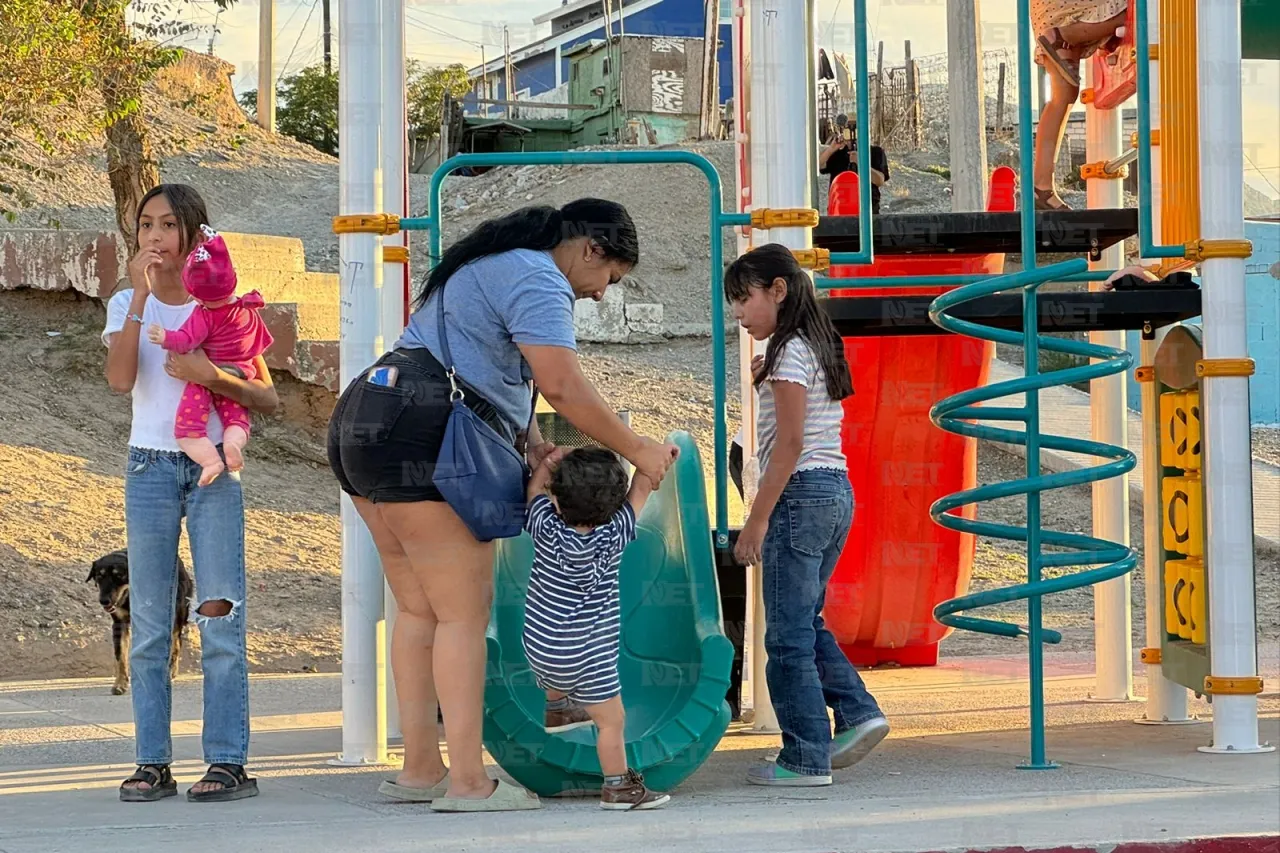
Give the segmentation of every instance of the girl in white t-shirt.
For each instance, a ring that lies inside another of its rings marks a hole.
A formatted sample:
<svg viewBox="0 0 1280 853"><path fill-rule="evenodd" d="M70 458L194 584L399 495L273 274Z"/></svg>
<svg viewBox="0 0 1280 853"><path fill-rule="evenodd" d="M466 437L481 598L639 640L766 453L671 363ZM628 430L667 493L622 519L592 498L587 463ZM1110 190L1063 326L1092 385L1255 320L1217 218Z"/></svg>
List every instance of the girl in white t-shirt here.
<svg viewBox="0 0 1280 853"><path fill-rule="evenodd" d="M248 382L212 364L200 350L184 355L167 353L140 331L151 324L178 330L197 306L183 286L180 274L187 256L196 244L199 226L210 221L204 202L194 188L168 183L146 193L137 212L135 253L128 267L132 288L117 293L109 302L103 340L107 347L106 376L111 389L132 396L132 421L125 477L125 506L128 543L132 643L130 657L137 771L120 786L120 800L133 802L158 800L178 793L172 776L170 652L175 615L179 540L184 516L193 559L196 596L191 615L200 630L204 681L203 752L210 771L187 792L190 801L205 802L239 799L257 794L257 782L246 774L249 722L245 614L244 506L239 473L230 473L200 488L201 467L182 452L174 435L176 413L187 382L193 382L256 411L271 412L278 402L264 361L258 356L255 381ZM215 445L221 444L223 427L214 412L206 432Z"/></svg>
<svg viewBox="0 0 1280 853"><path fill-rule="evenodd" d="M853 496L841 443L842 400L854 392L841 338L818 301L813 284L786 247L770 243L741 256L725 271L725 293L740 324L756 341L769 341L765 354L753 362L754 381L759 394L758 453L762 474L749 516L735 546L735 555L742 564L761 564L766 623L766 679L782 733L782 749L777 758L749 770L749 783L773 786L816 786L832 784L831 769L851 766L865 756L889 731L878 705L823 623L822 611L829 582L852 524ZM834 710L835 737L826 710Z"/></svg>

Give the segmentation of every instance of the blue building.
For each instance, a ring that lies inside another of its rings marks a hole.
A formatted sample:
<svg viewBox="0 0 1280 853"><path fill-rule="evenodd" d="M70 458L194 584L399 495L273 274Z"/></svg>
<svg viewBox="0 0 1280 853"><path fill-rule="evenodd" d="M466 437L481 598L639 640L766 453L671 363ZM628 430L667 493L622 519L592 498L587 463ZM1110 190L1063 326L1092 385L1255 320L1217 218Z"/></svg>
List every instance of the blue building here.
<svg viewBox="0 0 1280 853"><path fill-rule="evenodd" d="M1250 379L1250 411L1252 425L1280 426L1280 280L1280 219L1253 218L1245 220L1245 236L1253 245L1253 254L1245 263L1248 355L1255 360L1255 373ZM1130 371L1128 377L1127 403L1130 409L1140 411L1140 388ZM1140 350L1140 334L1131 330L1127 336L1127 348L1134 356L1136 365ZM1201 325L1201 318L1188 320L1191 325Z"/></svg>
<svg viewBox="0 0 1280 853"><path fill-rule="evenodd" d="M598 0L562 0L562 5L534 18L534 26L550 25L550 35L511 50L515 97L522 100L548 94L569 82L569 53L574 47L606 36L602 3ZM628 36L653 36L675 38L703 38L705 34L705 0L620 0L614 0L613 34L618 35L620 30ZM472 91L462 102L467 114L485 113L485 109L477 103L487 76L489 97L494 100L510 100L505 84L504 57L500 54L469 71L474 83ZM717 53L720 104L732 97L733 73L731 26L731 0L719 0L718 38L721 43ZM620 4L622 8L621 29L616 11ZM499 113L502 108L490 108Z"/></svg>

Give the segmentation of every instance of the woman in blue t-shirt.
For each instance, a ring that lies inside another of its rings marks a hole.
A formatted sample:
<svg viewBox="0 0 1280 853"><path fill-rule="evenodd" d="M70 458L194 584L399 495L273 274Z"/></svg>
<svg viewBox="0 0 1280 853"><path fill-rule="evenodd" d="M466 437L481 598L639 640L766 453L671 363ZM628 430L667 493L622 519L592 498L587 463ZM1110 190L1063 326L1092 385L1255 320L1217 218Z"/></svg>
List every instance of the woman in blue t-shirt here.
<svg viewBox="0 0 1280 853"><path fill-rule="evenodd" d="M442 299L449 348L469 406L524 453L534 468L553 449L537 433L530 384L579 431L623 456L657 485L674 459L674 448L635 434L616 415L582 373L577 354L573 320L575 299L599 299L639 261L638 238L632 219L620 204L583 198L561 208L529 207L483 224L447 250L431 272L407 328L393 350L350 384L336 405L329 427L328 449L330 465L370 531L398 606L391 655L406 752L400 777L382 784L383 793L398 799L431 803L436 811L498 811L541 807L537 798L525 790L488 777L482 760L481 737L487 629L492 595L493 544L477 541L431 481L449 413L450 385L441 358L437 312ZM438 745L437 701L444 717L450 764L446 770Z"/></svg>

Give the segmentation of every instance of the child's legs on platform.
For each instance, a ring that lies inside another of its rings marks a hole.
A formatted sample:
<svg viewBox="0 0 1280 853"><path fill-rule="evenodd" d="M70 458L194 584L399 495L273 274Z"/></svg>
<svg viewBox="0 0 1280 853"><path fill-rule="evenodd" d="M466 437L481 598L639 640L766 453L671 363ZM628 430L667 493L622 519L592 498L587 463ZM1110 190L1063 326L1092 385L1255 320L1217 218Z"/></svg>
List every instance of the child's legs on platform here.
<svg viewBox="0 0 1280 853"><path fill-rule="evenodd" d="M620 695L616 695L605 702L581 705L597 726L597 750L603 776L624 776L628 770L625 749L625 740L624 736L625 716L623 705Z"/></svg>

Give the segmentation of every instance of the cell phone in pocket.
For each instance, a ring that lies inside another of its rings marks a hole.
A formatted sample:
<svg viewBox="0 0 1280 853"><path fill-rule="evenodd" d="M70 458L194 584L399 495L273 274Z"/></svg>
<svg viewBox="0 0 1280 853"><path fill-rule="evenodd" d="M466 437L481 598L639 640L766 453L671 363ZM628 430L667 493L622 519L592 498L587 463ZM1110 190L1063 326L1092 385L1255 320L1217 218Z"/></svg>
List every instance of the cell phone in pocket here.
<svg viewBox="0 0 1280 853"><path fill-rule="evenodd" d="M395 387L398 376L398 368L395 366L379 366L370 370L367 375L367 381L372 384L379 385L386 387Z"/></svg>

